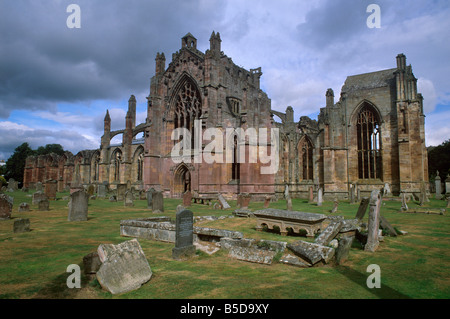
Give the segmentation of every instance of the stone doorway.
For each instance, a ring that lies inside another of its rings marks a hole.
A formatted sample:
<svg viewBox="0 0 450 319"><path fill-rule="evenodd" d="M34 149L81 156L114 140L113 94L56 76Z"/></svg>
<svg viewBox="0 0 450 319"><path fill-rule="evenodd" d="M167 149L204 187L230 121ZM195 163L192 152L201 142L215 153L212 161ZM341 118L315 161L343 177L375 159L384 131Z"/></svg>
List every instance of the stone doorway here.
<svg viewBox="0 0 450 319"><path fill-rule="evenodd" d="M174 176L174 186L173 193L174 197L181 198L183 194L187 191L191 191L191 175L189 169L184 165L180 165L176 170Z"/></svg>

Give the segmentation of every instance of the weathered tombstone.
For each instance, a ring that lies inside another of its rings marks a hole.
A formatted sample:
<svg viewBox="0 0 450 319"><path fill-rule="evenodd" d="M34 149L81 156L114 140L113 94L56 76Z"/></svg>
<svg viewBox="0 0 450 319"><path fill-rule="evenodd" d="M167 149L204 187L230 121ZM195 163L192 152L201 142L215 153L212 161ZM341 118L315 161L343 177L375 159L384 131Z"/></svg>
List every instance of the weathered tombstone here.
<svg viewBox="0 0 450 319"><path fill-rule="evenodd" d="M139 200L146 200L147 198L146 199L146 194L145 190L140 190L139 193Z"/></svg>
<svg viewBox="0 0 450 319"><path fill-rule="evenodd" d="M341 264L345 261L347 260L350 248L351 248L353 241L355 237L353 236L342 236L339 241L338 246L335 252L336 264L340 265Z"/></svg>
<svg viewBox="0 0 450 319"><path fill-rule="evenodd" d="M387 219L382 216L380 216L380 227L384 230L389 234L389 236L395 237L397 236L397 232L396 231L387 220Z"/></svg>
<svg viewBox="0 0 450 319"><path fill-rule="evenodd" d="M227 209L231 208L231 207L225 199L222 194L219 194L218 197L218 199L223 208L223 209Z"/></svg>
<svg viewBox="0 0 450 319"><path fill-rule="evenodd" d="M117 197L115 195L111 195L109 198L109 202L117 202Z"/></svg>
<svg viewBox="0 0 450 319"><path fill-rule="evenodd" d="M100 198L105 198L106 196L106 186L102 184L99 184L97 188L97 197Z"/></svg>
<svg viewBox="0 0 450 319"><path fill-rule="evenodd" d="M285 199L287 199L289 196L289 187L286 183L284 194Z"/></svg>
<svg viewBox="0 0 450 319"><path fill-rule="evenodd" d="M437 171L436 174L437 174L435 178L435 184L436 194L435 198L439 200L442 198L441 180L440 176L439 175L439 171Z"/></svg>
<svg viewBox="0 0 450 319"><path fill-rule="evenodd" d="M292 200L290 196L288 196L286 202L287 200L287 209L288 211L292 211Z"/></svg>
<svg viewBox="0 0 450 319"><path fill-rule="evenodd" d="M450 194L450 171L447 175L447 178L445 180L445 194Z"/></svg>
<svg viewBox="0 0 450 319"><path fill-rule="evenodd" d="M314 200L314 191L312 186L310 186L309 189L309 197L308 199L311 204Z"/></svg>
<svg viewBox="0 0 450 319"><path fill-rule="evenodd" d="M29 232L30 230L30 221L29 219L19 218L14 220L13 228L13 232L16 233Z"/></svg>
<svg viewBox="0 0 450 319"><path fill-rule="evenodd" d="M123 201L124 199L125 193L127 189L127 184L117 184L117 200L119 201Z"/></svg>
<svg viewBox="0 0 450 319"><path fill-rule="evenodd" d="M46 198L41 200L38 203L38 210L41 211L48 211L49 209L49 200Z"/></svg>
<svg viewBox="0 0 450 319"><path fill-rule="evenodd" d="M147 204L147 208L150 209L152 208L152 205L153 195L155 191L155 189L153 188L149 188L146 192Z"/></svg>
<svg viewBox="0 0 450 319"><path fill-rule="evenodd" d="M189 190L187 191L183 194L183 205L184 207L188 207L191 206L192 198L192 194Z"/></svg>
<svg viewBox="0 0 450 319"><path fill-rule="evenodd" d="M164 212L164 200L163 193L158 191L155 191L152 196L152 210L153 212L157 211Z"/></svg>
<svg viewBox="0 0 450 319"><path fill-rule="evenodd" d="M323 200L323 192L322 188L319 188L318 193L317 206L322 206Z"/></svg>
<svg viewBox="0 0 450 319"><path fill-rule="evenodd" d="M0 194L0 220L4 220L12 218L11 217L12 210L13 204L13 198L5 194Z"/></svg>
<svg viewBox="0 0 450 319"><path fill-rule="evenodd" d="M99 258L98 252L93 252L83 257L84 272L86 275L95 274L97 273L99 269L102 264Z"/></svg>
<svg viewBox="0 0 450 319"><path fill-rule="evenodd" d="M379 226L379 222L381 199L379 190L374 190L371 194L369 206L368 234L367 242L365 246L363 250L373 252L378 248L379 242L378 236Z"/></svg>
<svg viewBox="0 0 450 319"><path fill-rule="evenodd" d="M406 211L408 210L406 194L407 193L403 192L401 194L401 211Z"/></svg>
<svg viewBox="0 0 450 319"><path fill-rule="evenodd" d="M363 219L367 210L367 208L369 204L369 198L365 197L361 200L360 206L359 207L355 218L361 220Z"/></svg>
<svg viewBox="0 0 450 319"><path fill-rule="evenodd" d="M30 208L28 203L24 202L20 204L18 210L18 212L26 212L30 211Z"/></svg>
<svg viewBox="0 0 450 319"><path fill-rule="evenodd" d="M88 192L89 197L93 196L95 192L95 186L92 184L90 184L87 189L87 194Z"/></svg>
<svg viewBox="0 0 450 319"><path fill-rule="evenodd" d="M266 196L265 199L264 204L264 208L268 208L270 204L271 198L270 196Z"/></svg>
<svg viewBox="0 0 450 319"><path fill-rule="evenodd" d="M35 185L36 192L42 192L43 190L43 186L41 182L37 182Z"/></svg>
<svg viewBox="0 0 450 319"><path fill-rule="evenodd" d="M338 209L338 206L339 202L336 198L334 201L334 206L332 210L331 209L331 213L336 213Z"/></svg>
<svg viewBox="0 0 450 319"><path fill-rule="evenodd" d="M85 190L80 190L75 192L70 195L70 200L68 206L69 206L68 221L88 221L88 206L89 196Z"/></svg>
<svg viewBox="0 0 450 319"><path fill-rule="evenodd" d="M181 205L177 205L176 212L177 213L182 211L186 209L183 205L179 204Z"/></svg>
<svg viewBox="0 0 450 319"><path fill-rule="evenodd" d="M193 215L192 211L188 210L184 210L176 213L176 235L175 246L172 251L172 257L175 259L183 259L191 257L195 255L196 249L193 243Z"/></svg>
<svg viewBox="0 0 450 319"><path fill-rule="evenodd" d="M216 202L215 204L214 202L213 209L216 210L222 210L223 208L222 204L220 202Z"/></svg>
<svg viewBox="0 0 450 319"><path fill-rule="evenodd" d="M32 204L34 205L38 204L41 200L47 199L46 195L41 191L36 191L38 192L33 193L32 198Z"/></svg>
<svg viewBox="0 0 450 319"><path fill-rule="evenodd" d="M390 188L389 182L388 184L387 181L384 185L383 190L383 197L390 196L392 195Z"/></svg>
<svg viewBox="0 0 450 319"><path fill-rule="evenodd" d="M139 288L151 279L152 273L150 266L141 247L136 239L134 239L117 245L107 244L101 244L98 248L98 256L102 264L96 274L97 279L101 286L113 294L118 294L128 292Z"/></svg>
<svg viewBox="0 0 450 319"><path fill-rule="evenodd" d="M130 207L134 206L134 199L133 192L130 190L129 190L125 192L124 199L124 206L126 207Z"/></svg>
<svg viewBox="0 0 450 319"><path fill-rule="evenodd" d="M57 185L57 181L55 180L47 180L45 183L45 194L49 200L56 200Z"/></svg>
<svg viewBox="0 0 450 319"><path fill-rule="evenodd" d="M13 191L17 191L18 189L18 182L16 181L12 178L10 178L8 182L8 188L12 189Z"/></svg>
<svg viewBox="0 0 450 319"><path fill-rule="evenodd" d="M247 193L242 193L241 195L240 193L241 199L240 204L240 208L244 209L248 209L249 203L250 203L251 195Z"/></svg>

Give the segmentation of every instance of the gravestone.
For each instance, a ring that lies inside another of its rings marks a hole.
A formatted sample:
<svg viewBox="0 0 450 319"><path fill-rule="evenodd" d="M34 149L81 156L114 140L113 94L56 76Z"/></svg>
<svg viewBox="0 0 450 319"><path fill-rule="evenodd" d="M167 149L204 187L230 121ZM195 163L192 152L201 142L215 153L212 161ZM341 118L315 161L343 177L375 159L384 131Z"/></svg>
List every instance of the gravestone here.
<svg viewBox="0 0 450 319"><path fill-rule="evenodd" d="M97 188L97 197L100 198L105 198L106 196L106 186L103 184L99 184Z"/></svg>
<svg viewBox="0 0 450 319"><path fill-rule="evenodd" d="M92 184L90 184L87 189L87 194L88 192L89 197L93 196L95 192L95 186Z"/></svg>
<svg viewBox="0 0 450 319"><path fill-rule="evenodd" d="M251 195L247 193L242 193L238 196L240 196L240 208L244 209L248 209L249 203L250 203Z"/></svg>
<svg viewBox="0 0 450 319"><path fill-rule="evenodd" d="M45 183L45 194L49 200L56 200L57 185L57 181L55 180L47 180Z"/></svg>
<svg viewBox="0 0 450 319"><path fill-rule="evenodd" d="M109 202L117 202L117 197L115 195L111 195L109 198Z"/></svg>
<svg viewBox="0 0 450 319"><path fill-rule="evenodd" d="M439 200L442 198L441 180L440 175L439 177L439 173L437 170L437 174L435 178L435 184L436 194L435 198Z"/></svg>
<svg viewBox="0 0 450 319"><path fill-rule="evenodd" d="M288 211L292 211L292 200L290 196L288 196L287 199L287 209Z"/></svg>
<svg viewBox="0 0 450 319"><path fill-rule="evenodd" d="M312 186L310 186L309 189L309 197L308 199L311 204L314 200L314 191Z"/></svg>
<svg viewBox="0 0 450 319"><path fill-rule="evenodd" d="M12 178L10 178L8 182L8 188L12 189L13 191L17 191L18 189L18 182L16 181Z"/></svg>
<svg viewBox="0 0 450 319"><path fill-rule="evenodd" d="M271 196L266 196L265 199L264 204L264 208L269 208L270 203L271 199Z"/></svg>
<svg viewBox="0 0 450 319"><path fill-rule="evenodd" d="M181 205L177 205L176 212L177 213L182 211L186 209L183 205L179 204Z"/></svg>
<svg viewBox="0 0 450 319"><path fill-rule="evenodd" d="M126 207L130 207L134 206L134 199L133 192L130 190L129 190L125 192L124 199L124 206Z"/></svg>
<svg viewBox="0 0 450 319"><path fill-rule="evenodd" d="M68 221L88 221L88 206L89 196L85 190L80 190L75 192L70 195L70 200L68 206L69 206Z"/></svg>
<svg viewBox="0 0 450 319"><path fill-rule="evenodd" d="M189 190L187 191L183 194L183 205L184 207L188 207L191 206L192 198L192 194Z"/></svg>
<svg viewBox="0 0 450 319"><path fill-rule="evenodd" d="M346 261L348 257L349 252L355 237L353 236L342 236L339 241L338 246L335 252L336 264L339 265Z"/></svg>
<svg viewBox="0 0 450 319"><path fill-rule="evenodd" d="M389 183L386 182L384 185L383 190L383 197L390 196L392 195Z"/></svg>
<svg viewBox="0 0 450 319"><path fill-rule="evenodd" d="M285 199L287 199L289 196L289 187L286 183L284 194Z"/></svg>
<svg viewBox="0 0 450 319"><path fill-rule="evenodd" d="M37 205L41 200L47 199L46 195L41 191L36 191L38 192L33 193L32 198L32 203L33 205Z"/></svg>
<svg viewBox="0 0 450 319"><path fill-rule="evenodd" d="M355 218L359 220L362 220L364 217L367 210L367 208L369 204L369 199L368 197L364 197L361 201L361 202L359 207Z"/></svg>
<svg viewBox="0 0 450 319"><path fill-rule="evenodd" d="M38 211L49 211L49 200L46 198L41 200L38 203Z"/></svg>
<svg viewBox="0 0 450 319"><path fill-rule="evenodd" d="M447 178L445 180L445 194L450 194L450 173L448 173Z"/></svg>
<svg viewBox="0 0 450 319"><path fill-rule="evenodd" d="M319 188L318 193L317 206L322 206L323 200L323 192L322 188Z"/></svg>
<svg viewBox="0 0 450 319"><path fill-rule="evenodd" d="M147 204L147 208L150 209L152 208L152 205L153 195L155 191L155 189L153 188L149 188L146 192Z"/></svg>
<svg viewBox="0 0 450 319"><path fill-rule="evenodd" d="M96 274L97 279L101 286L113 294L118 294L128 292L139 288L151 279L152 273L150 266L144 253L137 239L133 239L117 245L109 244L100 244L97 251L101 263L102 263Z"/></svg>
<svg viewBox="0 0 450 319"><path fill-rule="evenodd" d="M387 232L389 236L396 237L397 235L397 233L390 223L389 223L385 217L381 216L380 217L380 227Z"/></svg>
<svg viewBox="0 0 450 319"><path fill-rule="evenodd" d="M363 249L366 251L375 252L378 247L379 243L378 232L379 234L380 212L381 200L380 191L374 190L371 194L369 206L368 234L367 242Z"/></svg>
<svg viewBox="0 0 450 319"><path fill-rule="evenodd" d="M222 210L223 208L222 204L220 202L216 202L215 204L214 202L213 209L216 210Z"/></svg>
<svg viewBox="0 0 450 319"><path fill-rule="evenodd" d="M181 259L185 259L191 257L195 255L196 249L193 243L193 215L192 211L188 210L184 210L176 213L176 233L175 246L172 251L172 258L177 260Z"/></svg>
<svg viewBox="0 0 450 319"><path fill-rule="evenodd" d="M13 198L5 194L0 194L0 220L4 220L12 218L11 217L12 210L13 204Z"/></svg>
<svg viewBox="0 0 450 319"><path fill-rule="evenodd" d="M43 190L43 186L41 182L37 182L35 185L36 192L42 192Z"/></svg>
<svg viewBox="0 0 450 319"><path fill-rule="evenodd" d="M336 213L338 209L338 206L339 202L336 198L334 201L334 206L332 210L331 209L331 213Z"/></svg>
<svg viewBox="0 0 450 319"><path fill-rule="evenodd" d="M231 207L225 199L222 194L219 194L218 197L218 199L220 203L221 204L223 209L227 209L231 208Z"/></svg>
<svg viewBox="0 0 450 319"><path fill-rule="evenodd" d="M152 212L161 211L159 212L164 212L164 200L163 193L158 191L155 191L152 196Z"/></svg>
<svg viewBox="0 0 450 319"><path fill-rule="evenodd" d="M30 208L28 203L24 202L20 204L18 210L18 212L26 212L30 211Z"/></svg>
<svg viewBox="0 0 450 319"><path fill-rule="evenodd" d="M401 194L401 211L407 211L408 209L406 194L407 193L403 192Z"/></svg>
<svg viewBox="0 0 450 319"><path fill-rule="evenodd" d="M118 201L123 201L124 199L125 193L127 189L127 184L117 184L116 196Z"/></svg>
<svg viewBox="0 0 450 319"><path fill-rule="evenodd" d="M16 233L29 232L30 230L30 221L27 217L27 219L24 218L14 219L13 230L13 232Z"/></svg>
<svg viewBox="0 0 450 319"><path fill-rule="evenodd" d="M146 199L146 194L145 190L140 190L139 193L139 200L146 200L147 198Z"/></svg>

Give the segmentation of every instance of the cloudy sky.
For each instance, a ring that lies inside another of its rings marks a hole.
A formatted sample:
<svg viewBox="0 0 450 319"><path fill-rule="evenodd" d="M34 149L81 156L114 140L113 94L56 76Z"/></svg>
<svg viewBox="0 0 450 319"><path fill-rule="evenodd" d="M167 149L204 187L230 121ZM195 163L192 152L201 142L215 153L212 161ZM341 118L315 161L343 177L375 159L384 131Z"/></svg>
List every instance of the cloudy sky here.
<svg viewBox="0 0 450 319"><path fill-rule="evenodd" d="M247 69L262 67L261 85L272 101L272 109L284 111L288 105L294 108L296 121L304 115L316 118L320 107L324 107L326 88L333 88L337 99L346 76L396 67L396 54L404 53L418 80L419 91L424 97L426 120L426 145L437 145L450 137L450 2L446 0L412 0L408 1L384 0L257 0L141 0L69 0L0 0L0 159L6 160L21 143L28 142L33 149L56 142L75 154L80 150L98 148L103 130L103 119L107 108L111 115L113 129L124 128L128 97L133 93L137 99L137 124L146 120L146 97L149 93L149 80L154 73L156 52L165 52L167 67L173 53L181 48L181 38L190 31L198 40L197 48L204 52L209 46L209 38L213 30L220 32L223 52L238 65ZM381 8L381 28L368 28L366 8L373 3ZM78 4L81 10L81 28L67 28L67 18L71 15L66 10L70 4Z"/></svg>

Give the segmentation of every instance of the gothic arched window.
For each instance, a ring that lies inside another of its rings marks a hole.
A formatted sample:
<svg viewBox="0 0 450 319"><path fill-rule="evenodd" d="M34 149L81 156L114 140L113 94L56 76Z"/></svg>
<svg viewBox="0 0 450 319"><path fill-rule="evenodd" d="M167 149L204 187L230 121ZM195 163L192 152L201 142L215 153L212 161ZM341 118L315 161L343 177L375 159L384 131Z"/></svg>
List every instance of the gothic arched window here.
<svg viewBox="0 0 450 319"><path fill-rule="evenodd" d="M202 114L200 93L195 85L191 81L187 80L182 87L178 91L176 96L174 112L174 128L185 128L189 130L191 134L191 148L195 147L194 146L194 121L200 119Z"/></svg>
<svg viewBox="0 0 450 319"><path fill-rule="evenodd" d="M142 181L143 179L143 172L144 154L142 153L140 154L139 155L137 161L137 181Z"/></svg>
<svg viewBox="0 0 450 319"><path fill-rule="evenodd" d="M122 155L121 151L116 151L112 159L114 167L114 180L116 181L120 181L120 168L122 159Z"/></svg>
<svg viewBox="0 0 450 319"><path fill-rule="evenodd" d="M313 146L311 142L308 138L304 137L300 142L298 149L299 153L299 158L301 162L301 175L303 180L313 180Z"/></svg>
<svg viewBox="0 0 450 319"><path fill-rule="evenodd" d="M358 115L357 122L357 141L358 163L358 173L360 179L381 179L381 144L380 121L372 106L366 105L363 106Z"/></svg>

